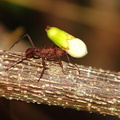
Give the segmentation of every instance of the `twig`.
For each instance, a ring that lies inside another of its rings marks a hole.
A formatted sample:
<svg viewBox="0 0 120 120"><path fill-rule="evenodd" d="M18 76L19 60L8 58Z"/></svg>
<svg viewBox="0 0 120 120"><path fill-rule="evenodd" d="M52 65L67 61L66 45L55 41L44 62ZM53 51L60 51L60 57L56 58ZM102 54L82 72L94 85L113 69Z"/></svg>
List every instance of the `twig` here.
<svg viewBox="0 0 120 120"><path fill-rule="evenodd" d="M72 64L68 65L68 63L64 62L63 61L64 70L67 72L63 73L61 69L61 68L57 62L53 61L46 61L47 67L47 68L43 77L38 83L38 80L39 76L42 69L41 59L31 59L25 60L21 63L17 64L16 66L5 72L5 69L12 65L13 64L20 58L23 53L10 52L6 52L0 51L0 96L12 100L10 99L20 100L28 102L35 102L39 104L44 103L44 104L61 106L64 107L69 108L73 108L77 110L83 110L97 113L106 115L111 115L120 117L120 73L107 71L100 69L99 70L91 67L87 67L80 65L76 65Z"/></svg>

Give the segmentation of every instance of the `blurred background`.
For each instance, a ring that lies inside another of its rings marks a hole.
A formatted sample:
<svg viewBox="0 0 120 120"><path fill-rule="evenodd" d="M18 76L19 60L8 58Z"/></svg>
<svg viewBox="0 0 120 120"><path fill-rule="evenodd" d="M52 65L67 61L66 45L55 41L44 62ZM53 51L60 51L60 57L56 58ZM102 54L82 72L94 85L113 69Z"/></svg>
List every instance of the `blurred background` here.
<svg viewBox="0 0 120 120"><path fill-rule="evenodd" d="M88 48L88 55L80 59L75 59L71 57L70 59L72 63L82 64L82 65L105 69L118 72L120 69L120 9L120 0L0 0L0 49L6 50L18 39L26 33L30 35L36 47L41 47L44 43L48 46L54 44L47 38L45 30L46 25L57 27L83 40L86 44ZM0 119L13 120L34 120L32 119L41 120L84 120L98 120L96 119L105 120L118 120L118 118L110 116L105 116L86 112L82 111L78 111L69 109L65 109L58 107L43 105L32 104L28 104L24 102L4 100L6 99L2 98L0 100ZM28 47L32 47L26 37L24 40L20 42L12 48L12 51L20 51L24 52Z"/></svg>

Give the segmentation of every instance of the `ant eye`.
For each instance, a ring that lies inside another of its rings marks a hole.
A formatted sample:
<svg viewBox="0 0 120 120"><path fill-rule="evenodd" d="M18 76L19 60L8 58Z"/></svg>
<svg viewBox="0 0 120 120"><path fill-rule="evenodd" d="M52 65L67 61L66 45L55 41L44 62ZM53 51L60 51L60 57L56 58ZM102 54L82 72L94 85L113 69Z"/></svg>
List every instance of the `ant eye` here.
<svg viewBox="0 0 120 120"><path fill-rule="evenodd" d="M87 50L87 48L84 42L78 38L76 38L68 33L62 30L55 27L53 27L47 26L45 30L46 30L48 38L49 38L58 46L62 49L66 51L67 53L73 57L78 58L80 58L84 56L88 53Z"/></svg>

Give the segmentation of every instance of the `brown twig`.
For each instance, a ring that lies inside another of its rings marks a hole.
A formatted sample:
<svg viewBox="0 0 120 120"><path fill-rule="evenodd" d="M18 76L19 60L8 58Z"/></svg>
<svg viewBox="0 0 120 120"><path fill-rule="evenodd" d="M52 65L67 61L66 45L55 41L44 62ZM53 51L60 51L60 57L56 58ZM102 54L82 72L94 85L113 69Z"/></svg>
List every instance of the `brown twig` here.
<svg viewBox="0 0 120 120"><path fill-rule="evenodd" d="M80 65L76 65L72 64L68 65L68 63L63 62L64 70L67 72L63 73L58 63L54 61L46 61L47 67L47 68L43 77L38 83L38 80L39 76L42 69L41 59L31 59L25 60L21 63L12 68L8 71L5 72L6 67L7 68L16 62L20 57L23 53L10 52L6 52L0 51L0 96L5 98L10 99L20 100L28 102L35 102L39 104L44 103L44 104L61 106L64 107L69 108L73 108L77 110L82 110L103 114L111 115L120 117L120 73L107 71L100 69L99 70L91 67L87 67Z"/></svg>

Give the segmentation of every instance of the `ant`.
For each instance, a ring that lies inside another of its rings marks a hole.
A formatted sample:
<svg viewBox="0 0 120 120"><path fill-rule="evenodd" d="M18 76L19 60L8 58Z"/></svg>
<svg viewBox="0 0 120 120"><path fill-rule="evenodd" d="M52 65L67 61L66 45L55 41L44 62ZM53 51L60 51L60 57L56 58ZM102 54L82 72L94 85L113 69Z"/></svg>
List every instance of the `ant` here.
<svg viewBox="0 0 120 120"><path fill-rule="evenodd" d="M32 47L27 49L25 53L25 56L23 56L17 61L19 62L17 62L5 70L6 71L7 71L11 68L15 66L17 64L21 63L22 61L27 59L28 58L35 58L37 59L42 58L42 62L43 68L39 78L38 81L39 83L39 81L42 77L46 68L45 59L50 60L54 60L52 59L58 58L60 67L62 68L62 72L64 72L63 67L63 65L60 57L61 57L66 54L68 61L68 62L70 61L68 56L66 52L59 48L60 47L54 46L46 48L42 47L41 49L36 47L35 46L31 38L28 34L25 34L25 35L15 42L8 50L9 50L16 44L24 38L27 37L30 42L32 46Z"/></svg>

